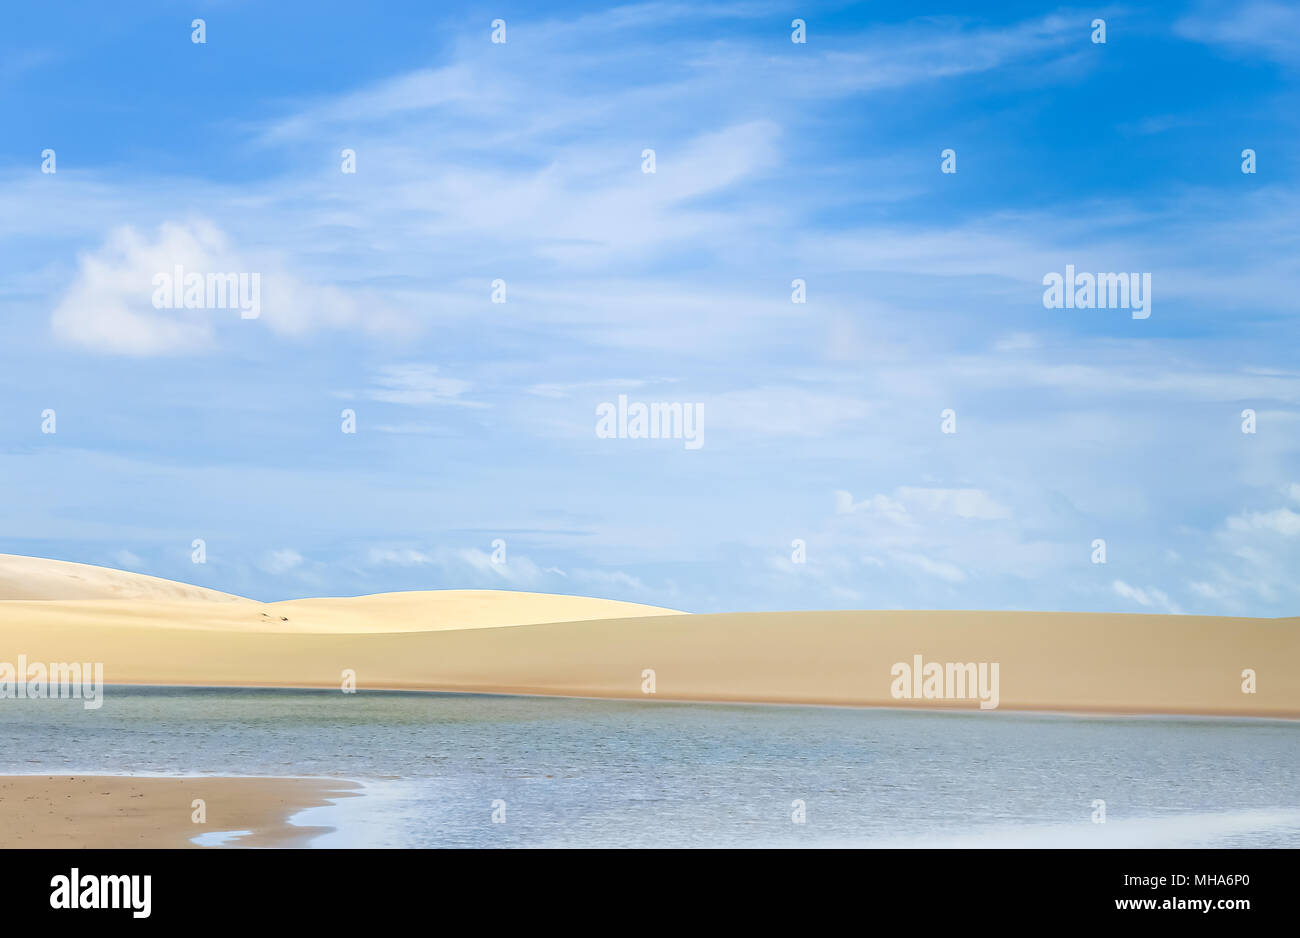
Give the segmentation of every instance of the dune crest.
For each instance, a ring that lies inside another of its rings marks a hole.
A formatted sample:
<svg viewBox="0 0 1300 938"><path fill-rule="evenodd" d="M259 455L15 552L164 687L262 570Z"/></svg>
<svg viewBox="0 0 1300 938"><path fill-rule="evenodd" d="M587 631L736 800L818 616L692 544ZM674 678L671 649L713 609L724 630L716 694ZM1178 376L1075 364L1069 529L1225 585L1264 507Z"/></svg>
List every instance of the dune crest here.
<svg viewBox="0 0 1300 938"><path fill-rule="evenodd" d="M34 557L0 554L0 626L19 619L33 626L94 629L120 625L156 629L345 634L433 631L682 614L664 607L590 597L503 590L434 590L381 593L350 597L323 597L266 603L210 589L111 568Z"/></svg>
<svg viewBox="0 0 1300 938"><path fill-rule="evenodd" d="M643 604L581 596L500 590L437 590L382 593L351 597L313 598L266 604L272 617L284 617L283 630L340 633L406 632L485 628L685 614L676 610Z"/></svg>
<svg viewBox="0 0 1300 938"><path fill-rule="evenodd" d="M63 601L70 600L136 600L224 602L247 601L238 596L184 583L107 567L22 555L0 554L0 601L11 600Z"/></svg>

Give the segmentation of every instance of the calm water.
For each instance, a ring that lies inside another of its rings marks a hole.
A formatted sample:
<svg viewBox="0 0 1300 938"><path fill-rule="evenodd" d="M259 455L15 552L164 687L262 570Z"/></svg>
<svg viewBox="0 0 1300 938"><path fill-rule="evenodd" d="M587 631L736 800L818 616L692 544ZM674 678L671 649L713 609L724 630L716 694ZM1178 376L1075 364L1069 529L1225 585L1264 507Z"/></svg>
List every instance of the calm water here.
<svg viewBox="0 0 1300 938"><path fill-rule="evenodd" d="M1275 721L1061 717L1004 713L932 714L891 711L414 694L108 688L103 709L86 712L78 701L0 701L0 774L51 773L329 776L365 782L367 795L299 814L297 823L337 826L316 844L372 846L852 846L1300 846L1300 724ZM1093 799L1106 800L1107 824L1092 824ZM506 824L490 822L495 799L506 802ZM791 823L796 798L806 804L806 824Z"/></svg>

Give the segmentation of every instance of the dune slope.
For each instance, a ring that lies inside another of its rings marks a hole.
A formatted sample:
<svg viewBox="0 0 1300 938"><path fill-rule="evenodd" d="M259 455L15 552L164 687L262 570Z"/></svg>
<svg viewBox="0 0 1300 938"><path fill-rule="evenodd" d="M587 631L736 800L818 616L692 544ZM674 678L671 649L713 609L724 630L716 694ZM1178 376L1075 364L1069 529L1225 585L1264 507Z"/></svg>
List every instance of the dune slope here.
<svg viewBox="0 0 1300 938"><path fill-rule="evenodd" d="M998 664L998 709L1300 717L1300 620L1154 615L1009 612L791 612L694 615L598 599L490 591L443 591L266 603L147 600L0 600L0 661L101 662L109 684L247 685L340 688L345 672L355 672L358 688L520 693L666 700L740 701L981 710L973 694L961 699L898 699L892 695L894 665L903 661ZM1245 670L1254 673L1254 693L1242 692Z"/></svg>
<svg viewBox="0 0 1300 938"><path fill-rule="evenodd" d="M113 599L118 600L199 601L241 601L241 597L179 582L99 566L11 554L0 554L0 600L37 600L48 601Z"/></svg>

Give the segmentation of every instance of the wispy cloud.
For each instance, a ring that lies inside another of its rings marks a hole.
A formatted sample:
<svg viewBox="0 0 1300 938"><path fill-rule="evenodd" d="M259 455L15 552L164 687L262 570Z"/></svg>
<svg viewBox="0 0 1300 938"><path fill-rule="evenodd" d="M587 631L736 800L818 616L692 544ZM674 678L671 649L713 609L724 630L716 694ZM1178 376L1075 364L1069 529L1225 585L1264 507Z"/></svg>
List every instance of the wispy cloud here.
<svg viewBox="0 0 1300 938"><path fill-rule="evenodd" d="M1131 586L1123 581L1116 579L1112 585L1115 592L1119 596L1132 600L1143 607L1173 614L1180 614L1182 610L1161 590L1153 587L1141 588Z"/></svg>
<svg viewBox="0 0 1300 938"><path fill-rule="evenodd" d="M1238 54L1259 55L1288 66L1300 65L1300 9L1295 4L1270 0L1236 0L1228 3L1202 3L1191 13L1178 19L1174 25L1175 32L1189 39L1221 47Z"/></svg>
<svg viewBox="0 0 1300 938"><path fill-rule="evenodd" d="M214 586L272 594L310 574L340 589L464 585L599 591L652 603L675 588L688 609L853 605L1147 609L1279 614L1295 609L1299 373L1294 333L1298 201L1286 117L1242 125L1249 113L1283 114L1294 89L1292 11L1282 4L1198 5L1154 19L1112 15L1112 43L1094 47L1079 12L916 17L908 8L810 8L807 45L789 43L790 10L765 3L694 4L655 3L510 17L510 43L491 45L484 24L443 20L436 51L407 44L399 67L368 56L364 80L287 66L256 92L194 72L135 113L111 106L136 79L113 72L49 88L60 156L58 175L40 175L27 149L0 170L0 229L10 330L0 356L7 397L0 467L16 493L5 524L14 537L98 560L126 547L165 574L193 575L184 546L201 533L223 546L203 572L247 579ZM618 395L703 402L708 444L698 453L596 441L592 406ZM1143 323L1105 310L1044 310L1042 276L1065 268L1153 272L1154 316ZM262 273L263 313L153 308L151 277L174 266ZM156 107L173 106L222 138L220 149L175 137L149 160L117 148L155 139ZM533 533L504 567L446 532L495 526ZM313 57L354 54L353 37L321 29ZM361 413L356 437L337 433L339 398ZM1116 133L1133 146L1122 165L1097 156ZM191 108L208 91L224 102L220 122ZM1149 68L1187 79L1131 91ZM34 415L57 408L59 433L36 435ZM1241 174L1236 154L1258 146L1260 173ZM86 118L99 108L120 123L110 135ZM1110 564L1091 564L1090 543L1108 540ZM959 173L939 173L944 147L957 149ZM941 434L940 411L952 408L960 432ZM1257 412L1258 434L1239 432L1246 408ZM341 173L342 149L356 150L357 173ZM790 559L792 539L807 541L807 563ZM506 281L508 302L490 302L495 279ZM642 173L642 150L655 150L657 172ZM807 303L791 302L794 279L805 280Z"/></svg>
<svg viewBox="0 0 1300 938"><path fill-rule="evenodd" d="M386 403L409 405L452 405L466 407L486 407L483 403L467 400L462 397L471 387L468 381L441 375L437 366L424 363L407 363L382 366L373 378L373 384L364 393L369 399Z"/></svg>

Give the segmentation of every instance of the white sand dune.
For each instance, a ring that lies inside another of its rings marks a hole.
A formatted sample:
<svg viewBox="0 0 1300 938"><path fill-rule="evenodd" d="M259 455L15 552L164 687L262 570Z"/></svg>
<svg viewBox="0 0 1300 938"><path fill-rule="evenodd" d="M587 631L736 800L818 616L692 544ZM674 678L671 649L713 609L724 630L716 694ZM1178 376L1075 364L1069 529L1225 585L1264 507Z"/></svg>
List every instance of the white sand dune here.
<svg viewBox="0 0 1300 938"><path fill-rule="evenodd" d="M450 629L473 629L573 621L583 621L683 614L663 607L588 597L498 590L441 590L384 593L355 597L315 598L267 604L271 617L280 616L283 630L339 633L436 631Z"/></svg>
<svg viewBox="0 0 1300 938"><path fill-rule="evenodd" d="M266 603L174 581L104 567L0 553L0 622L20 618L34 626L95 628L116 625L166 629L345 634L380 632L414 632L681 614L669 608L598 598L503 590L448 590L393 592L353 597L328 597Z"/></svg>
<svg viewBox="0 0 1300 938"><path fill-rule="evenodd" d="M1300 620L1157 615L1011 612L785 612L688 615L655 607L590 598L501 591L434 591L262 603L124 573L88 567L104 578L101 587L133 598L0 599L0 661L102 662L107 683L339 688L344 671L355 672L359 688L488 692L624 698L978 709L977 700L894 699L892 665L921 655L926 662L997 662L1000 672L999 708L1110 713L1198 714L1300 718ZM9 586L18 597L51 590L71 565L20 557L8 570L31 569L35 586ZM1242 670L1255 671L1256 693L1242 693ZM654 693L646 693L646 674L654 671Z"/></svg>
<svg viewBox="0 0 1300 938"><path fill-rule="evenodd" d="M0 600L38 600L47 601L112 599L121 600L240 601L240 597L196 586L106 567L12 554L0 554Z"/></svg>

